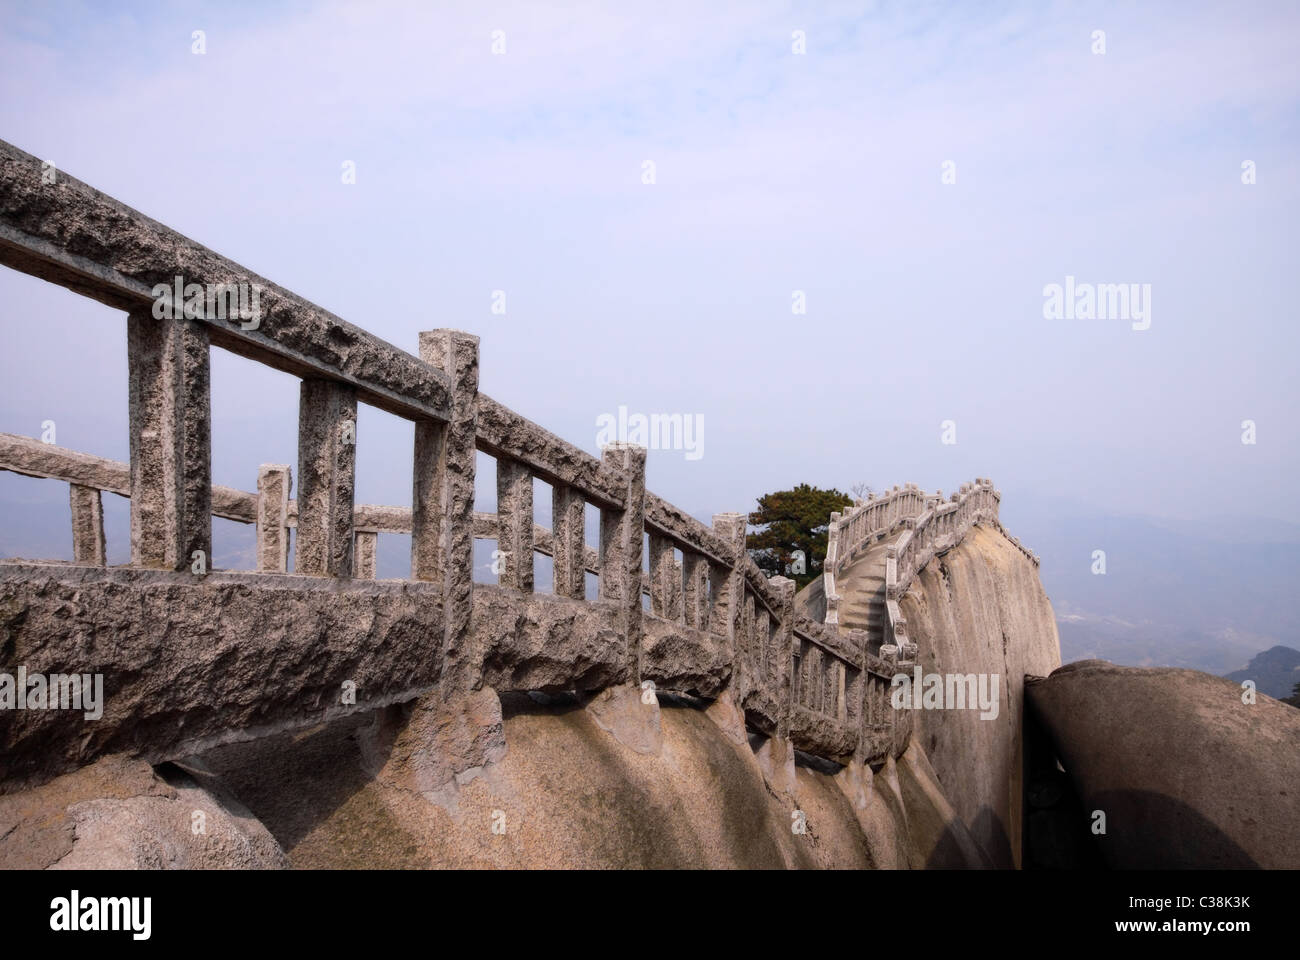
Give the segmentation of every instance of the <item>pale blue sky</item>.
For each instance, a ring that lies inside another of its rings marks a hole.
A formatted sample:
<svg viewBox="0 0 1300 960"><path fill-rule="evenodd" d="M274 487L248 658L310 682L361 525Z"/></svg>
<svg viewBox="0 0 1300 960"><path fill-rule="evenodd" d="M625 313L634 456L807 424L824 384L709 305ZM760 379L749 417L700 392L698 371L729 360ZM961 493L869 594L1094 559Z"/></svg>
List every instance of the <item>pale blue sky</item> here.
<svg viewBox="0 0 1300 960"><path fill-rule="evenodd" d="M996 479L1012 530L1018 506L1060 497L1101 513L1139 513L1188 522L1212 513L1297 521L1296 275L1300 61L1295 4L553 4L40 5L4 4L0 25L0 136L395 344L414 351L418 330L451 325L482 336L482 389L593 453L598 415L628 409L704 416L704 457L651 451L650 488L698 515L751 508L757 494L803 481L826 486L911 481L947 491L976 474ZM0 277L0 430L35 435L53 418L64 446L126 459L126 351L120 313L7 269ZM214 361L215 480L251 490L259 462L295 460L296 382L218 351ZM1044 321L1042 287L1065 279L1152 284L1152 328L1136 333L1123 321ZM409 504L410 425L371 411L361 419L359 499ZM1239 442L1244 418L1258 422L1258 445ZM958 444L940 444L940 422L956 420ZM790 314L794 289L807 291L808 315ZM489 312L494 289L507 292L506 316ZM1255 161L1258 183L1241 184L1242 161ZM505 31L506 54L491 54L492 30ZM790 51L795 29L807 32L807 54ZM643 160L657 164L657 184L641 183ZM340 183L345 160L357 163L356 185ZM206 54L191 53L194 29L206 31ZM1106 54L1090 52L1096 29L1106 31ZM955 163L957 183L941 184L943 162Z"/></svg>

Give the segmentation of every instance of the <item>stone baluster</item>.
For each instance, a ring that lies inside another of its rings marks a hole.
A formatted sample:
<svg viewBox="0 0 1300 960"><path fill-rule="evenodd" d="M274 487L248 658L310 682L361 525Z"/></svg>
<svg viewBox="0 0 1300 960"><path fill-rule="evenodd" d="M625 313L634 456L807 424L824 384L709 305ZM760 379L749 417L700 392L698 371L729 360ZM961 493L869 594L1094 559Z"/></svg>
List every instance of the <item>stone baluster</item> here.
<svg viewBox="0 0 1300 960"><path fill-rule="evenodd" d="M655 615L674 622L679 622L682 617L682 573L677 564L675 543L669 538L652 533L649 538L651 591L651 608Z"/></svg>
<svg viewBox="0 0 1300 960"><path fill-rule="evenodd" d="M445 691L463 690L473 685L478 672L480 652L472 648L474 489L475 485L479 355L479 338L463 332L444 328L419 333L419 359L449 376L451 392L449 419L445 422L424 419L415 423L413 470L412 528L412 578L442 584L444 635L434 640L432 655L444 657L443 686Z"/></svg>
<svg viewBox="0 0 1300 960"><path fill-rule="evenodd" d="M644 536L646 447L627 444L612 444L602 450L602 463L625 476L623 509L602 507L600 534L600 597L616 602L620 611L619 626L627 644L623 682L639 683L642 646L642 587Z"/></svg>
<svg viewBox="0 0 1300 960"><path fill-rule="evenodd" d="M558 596L579 599L585 598L585 501L580 492L569 486L557 483L553 488L552 504L553 526L554 593Z"/></svg>
<svg viewBox="0 0 1300 960"><path fill-rule="evenodd" d="M101 490L70 482L69 490L72 526L74 563L103 567L106 563L106 557Z"/></svg>
<svg viewBox="0 0 1300 960"><path fill-rule="evenodd" d="M682 564L684 621L685 625L704 631L710 630L710 616L708 595L709 585L709 563L703 555L689 550L683 550Z"/></svg>
<svg viewBox="0 0 1300 960"><path fill-rule="evenodd" d="M258 572L286 573L288 569L289 530L288 523L288 507L292 484L292 471L288 465L264 464L259 467L257 485L256 547Z"/></svg>
<svg viewBox="0 0 1300 960"><path fill-rule="evenodd" d="M176 570L191 569L200 552L205 570L211 566L211 538L210 350L208 330L202 322L189 319L155 319L149 307L130 312L127 324L127 347L129 371L129 410L131 563L138 566Z"/></svg>
<svg viewBox="0 0 1300 960"><path fill-rule="evenodd" d="M795 585L794 580L781 576L770 578L769 584L776 593L779 605L769 639L770 677L778 705L777 734L779 738L787 738L791 706L794 701L792 670L792 661L799 642L793 633Z"/></svg>
<svg viewBox="0 0 1300 960"><path fill-rule="evenodd" d="M499 578L499 585L528 593L534 592L534 536L533 475L526 464L501 456L497 461L497 475Z"/></svg>
<svg viewBox="0 0 1300 960"><path fill-rule="evenodd" d="M332 380L309 378L302 381L300 393L298 461L298 514L294 569L297 574L349 578L353 576L355 462L357 401L355 387Z"/></svg>
<svg viewBox="0 0 1300 960"><path fill-rule="evenodd" d="M378 533L374 531L357 531L355 535L354 556L354 574L357 579L375 579L377 572L377 545Z"/></svg>
<svg viewBox="0 0 1300 960"><path fill-rule="evenodd" d="M743 596L743 571L745 534L747 515L742 513L723 513L713 516L713 528L716 535L724 541L735 560L727 566L710 564L710 586L712 601L710 632L726 640L731 661L735 666L741 663L738 634ZM737 686L737 692L744 693Z"/></svg>

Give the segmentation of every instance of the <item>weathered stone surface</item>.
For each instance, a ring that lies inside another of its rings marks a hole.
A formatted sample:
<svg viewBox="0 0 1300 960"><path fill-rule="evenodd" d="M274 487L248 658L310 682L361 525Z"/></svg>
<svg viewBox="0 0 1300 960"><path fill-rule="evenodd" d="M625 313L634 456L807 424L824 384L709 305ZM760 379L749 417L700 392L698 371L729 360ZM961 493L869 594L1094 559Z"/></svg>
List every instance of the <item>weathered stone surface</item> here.
<svg viewBox="0 0 1300 960"><path fill-rule="evenodd" d="M887 785L878 785L870 767L853 761L833 777L844 794L865 836L872 862L877 869L909 869L914 859L921 861L920 857L914 856L907 826L907 817L899 793Z"/></svg>
<svg viewBox="0 0 1300 960"><path fill-rule="evenodd" d="M376 712L373 727L360 729L358 736L366 766L378 783L420 793L433 802L454 809L458 790L507 754L499 695L489 687L474 691L445 694L439 690L413 701Z"/></svg>
<svg viewBox="0 0 1300 960"><path fill-rule="evenodd" d="M437 651L443 628L439 593L434 585L394 581L335 581L300 576L214 573L202 579L185 573L128 569L0 563L0 649L6 670L22 664L29 673L103 673L103 716L92 721L76 710L0 710L0 791L23 779L46 778L111 752L134 752L154 761L190 754L205 743L319 722L326 717L413 697L438 682L441 666ZM356 707L341 703L344 681L356 684Z"/></svg>
<svg viewBox="0 0 1300 960"><path fill-rule="evenodd" d="M652 612L656 615L675 622L681 618L682 572L676 560L675 548L672 540L654 533L649 533L650 584Z"/></svg>
<svg viewBox="0 0 1300 960"><path fill-rule="evenodd" d="M986 856L948 800L922 749L913 742L895 765L893 759L889 759L889 769L893 772L907 812L907 822L914 868L971 869L992 866Z"/></svg>
<svg viewBox="0 0 1300 960"><path fill-rule="evenodd" d="M245 329L238 319L204 321L214 344L301 377L326 377L354 385L361 400L404 417L445 419L449 404L446 378L426 364L109 197L60 170L55 188L42 183L42 161L0 140L0 263L125 310L152 309L155 284L173 285L178 275L188 284L247 284L258 287L260 320L256 329Z"/></svg>
<svg viewBox="0 0 1300 960"><path fill-rule="evenodd" d="M659 702L652 690L626 684L621 684L601 690L585 706L598 726L616 739L619 743L640 754L657 755L663 750L663 734Z"/></svg>
<svg viewBox="0 0 1300 960"><path fill-rule="evenodd" d="M0 432L0 468L33 477L58 479L96 489L109 491L124 496L130 496L129 464L71 450L33 438Z"/></svg>
<svg viewBox="0 0 1300 960"><path fill-rule="evenodd" d="M502 697L507 753L458 789L454 807L371 777L362 718L345 718L306 736L280 736L221 748L205 758L278 839L295 867L513 868L862 868L872 866L870 841L863 836L848 802L830 776L791 764L787 799L771 794L748 744L731 742L700 710L664 705L660 711L664 748L656 754L636 752L601 729L591 711L577 707L541 707L525 696ZM810 829L800 836L792 831L794 795Z"/></svg>
<svg viewBox="0 0 1300 960"><path fill-rule="evenodd" d="M743 576L740 568L732 564L720 565L710 562L709 567L710 589L710 632L726 639L733 662L736 655L737 633L743 599ZM734 557L742 555L745 537L746 515L738 513L724 513L713 516L713 527L718 536L727 546L729 555Z"/></svg>
<svg viewBox="0 0 1300 960"><path fill-rule="evenodd" d="M919 649L918 661L924 674L985 674L999 677L998 717L982 720L980 710L941 709L905 712L954 808L997 867L1019 865L1023 808L1023 734L1024 676L1048 674L1059 664L1059 646L1054 615L1034 565L996 530L975 526L958 546L921 571L901 605Z"/></svg>
<svg viewBox="0 0 1300 960"><path fill-rule="evenodd" d="M634 683L641 670L645 471L646 451L644 447L628 444L612 444L602 451L602 464L616 476L622 477L625 484L622 499L623 509L604 508L601 512L600 541L600 598L614 605L619 612L618 628L626 643L623 680Z"/></svg>
<svg viewBox="0 0 1300 960"><path fill-rule="evenodd" d="M259 467L258 479L256 533L257 564L260 572L282 573L287 572L290 535L288 530L289 498L292 486L292 471L288 465L264 464Z"/></svg>
<svg viewBox="0 0 1300 960"><path fill-rule="evenodd" d="M587 549L585 542L585 503L579 491L565 485L557 485L552 488L553 535L551 539L551 554L553 558L553 573L554 593L558 596L581 600L585 595L585 557Z"/></svg>
<svg viewBox="0 0 1300 960"><path fill-rule="evenodd" d="M72 523L74 563L103 566L106 561L102 501L100 490L71 483L69 487Z"/></svg>
<svg viewBox="0 0 1300 960"><path fill-rule="evenodd" d="M378 535L372 532L362 531L356 531L354 542L354 574L357 579L375 579L377 571L377 543Z"/></svg>
<svg viewBox="0 0 1300 960"><path fill-rule="evenodd" d="M211 474L209 345L207 328L194 320L156 320L147 309L132 311L127 322L131 511L131 558L134 565L172 570L190 568L195 552L201 553L205 569L211 562Z"/></svg>
<svg viewBox="0 0 1300 960"><path fill-rule="evenodd" d="M129 464L74 451L19 435L0 433L0 469L34 477L55 479L129 497L131 493ZM211 490L211 511L213 516L249 523L256 522L256 498L253 494L220 485L212 485Z"/></svg>
<svg viewBox="0 0 1300 960"><path fill-rule="evenodd" d="M686 626L694 627L707 632L710 628L708 598L709 563L706 557L697 553L683 551L683 619Z"/></svg>
<svg viewBox="0 0 1300 960"><path fill-rule="evenodd" d="M474 631L483 650L482 682L503 691L552 691L595 690L626 679L626 640L620 629L620 609L605 601L591 603L541 594L525 596L497 587L480 585L474 591Z"/></svg>
<svg viewBox="0 0 1300 960"><path fill-rule="evenodd" d="M297 504L297 533L295 539L295 574L349 578L353 575L354 511L357 401L355 391L349 386L326 380L305 380L301 383L298 438L299 492Z"/></svg>
<svg viewBox="0 0 1300 960"><path fill-rule="evenodd" d="M808 753L846 764L853 756L858 745L858 729L841 720L796 705L790 710L789 725L790 737L796 747Z"/></svg>
<svg viewBox="0 0 1300 960"><path fill-rule="evenodd" d="M792 701L792 652L794 648L794 599L797 587L793 580L780 576L772 578L771 585L778 601L775 622L770 624L766 655L771 668L769 677L772 691L778 703L777 731L779 736L786 736L789 706Z"/></svg>
<svg viewBox="0 0 1300 960"><path fill-rule="evenodd" d="M735 743L745 745L749 743L749 735L747 731L743 712L730 695L719 695L705 708L705 713L717 726L720 731Z"/></svg>
<svg viewBox="0 0 1300 960"><path fill-rule="evenodd" d="M749 684L746 689L741 702L748 723L756 729L770 736L778 736L785 711L773 692L765 687Z"/></svg>
<svg viewBox="0 0 1300 960"><path fill-rule="evenodd" d="M684 552L688 549L708 557L712 562L728 566L734 565L737 559L734 545L695 518L654 494L647 492L645 502L647 528L657 534L677 542Z"/></svg>
<svg viewBox="0 0 1300 960"><path fill-rule="evenodd" d="M478 396L478 440L481 447L498 459L507 458L524 462L538 477L551 484L575 487L600 506L620 508L625 504L626 482L610 465L597 459L480 392Z"/></svg>
<svg viewBox="0 0 1300 960"><path fill-rule="evenodd" d="M764 737L754 753L759 769L769 789L778 797L797 806L798 802L796 794L796 767L795 748L789 740L776 737Z"/></svg>
<svg viewBox="0 0 1300 960"><path fill-rule="evenodd" d="M794 631L816 644L839 659L859 669L864 665L864 648L851 642L847 631L842 632L804 616L798 616L793 626Z"/></svg>
<svg viewBox="0 0 1300 960"><path fill-rule="evenodd" d="M654 681L658 687L708 697L716 696L731 676L731 663L726 643L710 633L652 615L644 615L643 622L642 678Z"/></svg>
<svg viewBox="0 0 1300 960"><path fill-rule="evenodd" d="M533 497L533 476L525 464L506 458L497 460L497 478L499 585L531 594L534 586Z"/></svg>
<svg viewBox="0 0 1300 960"><path fill-rule="evenodd" d="M1260 694L1254 704L1242 703L1242 688L1232 681L1187 669L1120 667L1102 661L1083 661L1063 666L1025 688L1032 708L1046 727L1090 818L1095 810L1104 811L1106 834L1092 837L1106 863L1113 868L1146 869L1300 868L1300 711Z"/></svg>
<svg viewBox="0 0 1300 960"><path fill-rule="evenodd" d="M477 665L482 661L483 643L477 643L470 630L474 609L473 556L475 517L473 508L476 465L476 440L479 411L479 338L447 328L420 333L420 357L446 374L452 387L446 428L435 433L429 425L417 424L415 460L416 477L413 503L418 504L420 519L412 535L413 575L418 579L429 578L440 584L443 598L445 633L438 654L445 663L446 690L466 690L478 684Z"/></svg>
<svg viewBox="0 0 1300 960"><path fill-rule="evenodd" d="M288 867L288 860L271 834L236 800L196 769L171 766L161 776L145 761L114 755L28 791L0 796L0 869L251 869Z"/></svg>

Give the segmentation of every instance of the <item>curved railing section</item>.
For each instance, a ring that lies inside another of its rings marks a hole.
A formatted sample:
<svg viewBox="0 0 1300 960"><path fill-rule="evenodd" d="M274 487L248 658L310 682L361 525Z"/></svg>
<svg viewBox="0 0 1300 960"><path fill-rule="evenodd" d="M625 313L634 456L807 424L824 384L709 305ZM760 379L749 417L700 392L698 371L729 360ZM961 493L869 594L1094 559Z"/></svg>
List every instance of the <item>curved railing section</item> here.
<svg viewBox="0 0 1300 960"><path fill-rule="evenodd" d="M885 587L887 622L885 642L898 648L907 661L915 658L915 645L909 641L906 625L899 603L914 578L935 556L951 549L961 541L973 525L983 522L997 525L1000 495L988 478L978 478L972 483L966 483L945 502L937 495L927 499L925 508L919 515L906 519L904 533L886 547L885 568Z"/></svg>
<svg viewBox="0 0 1300 960"><path fill-rule="evenodd" d="M823 566L823 583L826 602L825 623L832 625L839 624L839 605L841 598L836 590L836 577L867 548L899 527L907 519L917 515L925 508L925 496L915 484L909 483L878 496L873 494L866 499L856 501L854 507L845 512L833 512L830 516L827 553Z"/></svg>

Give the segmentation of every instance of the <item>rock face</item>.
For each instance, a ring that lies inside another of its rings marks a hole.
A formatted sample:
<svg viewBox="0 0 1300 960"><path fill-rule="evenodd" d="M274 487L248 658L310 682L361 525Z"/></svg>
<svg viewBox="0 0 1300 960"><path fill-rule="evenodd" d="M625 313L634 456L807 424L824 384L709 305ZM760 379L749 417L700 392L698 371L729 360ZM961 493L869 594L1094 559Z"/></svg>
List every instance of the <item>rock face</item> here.
<svg viewBox="0 0 1300 960"><path fill-rule="evenodd" d="M32 789L0 797L0 869L247 869L287 867L289 862L271 834L217 784L201 765L186 770L171 764L157 771L145 762L116 755Z"/></svg>
<svg viewBox="0 0 1300 960"><path fill-rule="evenodd" d="M1024 676L1044 676L1060 664L1059 642L1054 616L1034 565L1016 545L994 529L977 525L948 553L936 558L921 572L900 604L924 674L983 674L998 677L998 710L996 718L982 719L979 709L916 710L914 733L953 808L995 867L1019 866L1021 859Z"/></svg>
<svg viewBox="0 0 1300 960"><path fill-rule="evenodd" d="M411 777L410 748L428 738L411 734L449 725L442 719L431 727L421 707L397 720L401 707L338 720L305 734L287 734L215 749L203 759L276 837L294 867L763 868L903 868L934 863L929 832L916 845L907 825L940 823L951 819L941 795L899 788L911 775L858 767L834 775L788 758L768 765L722 716L690 707L648 704L635 695L616 694L581 704L524 695L502 696L505 750L473 748L443 773L483 755L488 761L456 775L454 787L429 789L440 776ZM492 703L476 699L466 707L472 729L492 730ZM458 735L448 741L467 745L474 739ZM636 733L656 729L658 737Z"/></svg>
<svg viewBox="0 0 1300 960"><path fill-rule="evenodd" d="M1242 703L1242 687L1229 680L1185 669L1119 667L1103 661L1082 661L1064 666L1026 688L1031 707L1046 728L1089 817L1104 812L1106 832L1093 838L1104 862L1114 868L1173 869L1216 868L1300 868L1300 711L1260 694L1254 704Z"/></svg>

